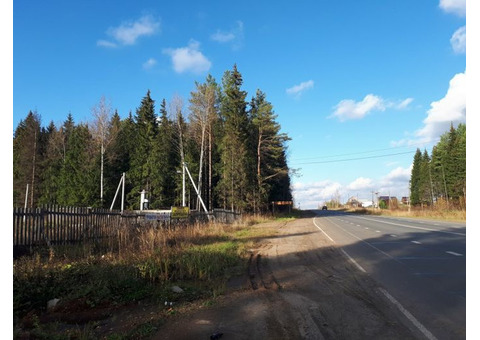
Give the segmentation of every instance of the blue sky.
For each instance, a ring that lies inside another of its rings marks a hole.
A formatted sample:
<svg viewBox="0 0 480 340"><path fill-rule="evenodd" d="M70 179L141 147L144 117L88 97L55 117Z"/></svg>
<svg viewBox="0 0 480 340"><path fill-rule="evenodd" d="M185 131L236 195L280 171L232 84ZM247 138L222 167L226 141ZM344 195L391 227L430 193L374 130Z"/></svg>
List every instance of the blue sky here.
<svg viewBox="0 0 480 340"><path fill-rule="evenodd" d="M183 98L186 110L195 81L203 82L209 72L219 83L224 72L236 64L244 79L244 87L250 100L257 88L263 90L272 104L282 128L293 139L289 143L289 165L299 173L291 179L296 206L312 209L337 196L344 202L350 195L369 200L373 190L381 195L408 196L410 169L416 147L430 149L452 123L466 122L466 21L465 0L339 1L244 1L233 4L227 1L177 1L173 2L145 1L32 1L16 0L13 5L13 130L31 109L41 114L43 126L53 121L60 126L70 112L77 123L91 121L91 110L104 95L123 118L134 112L148 89L158 106L163 97L169 102L176 96Z"/></svg>

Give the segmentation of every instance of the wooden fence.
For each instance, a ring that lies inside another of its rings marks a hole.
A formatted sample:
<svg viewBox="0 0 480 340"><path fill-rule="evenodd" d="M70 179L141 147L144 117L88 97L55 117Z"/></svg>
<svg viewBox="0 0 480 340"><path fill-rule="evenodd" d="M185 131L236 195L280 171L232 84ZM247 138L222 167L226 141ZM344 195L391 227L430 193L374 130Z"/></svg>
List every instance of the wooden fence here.
<svg viewBox="0 0 480 340"><path fill-rule="evenodd" d="M126 212L122 213L118 210L78 207L63 207L50 205L39 208L13 208L13 247L19 247L41 245L64 245L87 241L96 241L116 235L119 228L134 225L156 224L169 225L181 223L185 224L185 221L166 219L159 221L148 221L146 214L139 212ZM216 209L209 215L214 217L216 222L225 223L232 223L240 217L239 213ZM186 222L191 223L208 220L207 214L200 212L192 212Z"/></svg>
<svg viewBox="0 0 480 340"><path fill-rule="evenodd" d="M112 211L104 209L77 207L46 206L41 208L14 208L13 215L13 246L25 246L45 244L49 245L70 244L77 242L86 240L99 239L112 236L122 223L132 223L136 222L136 216L129 216L123 215L118 211Z"/></svg>

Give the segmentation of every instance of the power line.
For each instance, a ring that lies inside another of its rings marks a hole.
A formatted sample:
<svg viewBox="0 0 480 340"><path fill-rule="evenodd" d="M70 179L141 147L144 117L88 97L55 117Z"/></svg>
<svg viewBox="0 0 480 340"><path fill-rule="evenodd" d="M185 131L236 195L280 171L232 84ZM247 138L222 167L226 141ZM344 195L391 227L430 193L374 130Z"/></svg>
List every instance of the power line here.
<svg viewBox="0 0 480 340"><path fill-rule="evenodd" d="M345 159L334 160L326 161L311 162L297 163L293 163L296 165L300 165L319 164L329 163L342 162L358 160L368 159L385 157L398 155L411 154L415 153L417 151L407 151L409 152L394 153L379 155L362 157Z"/></svg>
<svg viewBox="0 0 480 340"><path fill-rule="evenodd" d="M342 154L323 156L319 156L303 158L298 158L291 160L293 162L307 160L323 159L330 158L348 156L353 155L364 154L382 151L392 150L404 148L408 148L415 147L415 146L428 144L433 142L437 142L441 139L437 138L432 140L423 142L421 143L406 145L407 146L401 146L386 148L372 150L356 152ZM382 157L384 156L379 156Z"/></svg>

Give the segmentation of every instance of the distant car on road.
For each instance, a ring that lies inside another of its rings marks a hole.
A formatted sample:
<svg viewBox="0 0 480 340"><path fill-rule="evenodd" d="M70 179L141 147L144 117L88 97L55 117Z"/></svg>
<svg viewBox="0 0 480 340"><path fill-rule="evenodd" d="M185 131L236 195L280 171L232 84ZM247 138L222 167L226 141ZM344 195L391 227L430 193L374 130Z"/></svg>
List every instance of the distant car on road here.
<svg viewBox="0 0 480 340"><path fill-rule="evenodd" d="M322 210L328 210L328 208L325 204L322 208Z"/></svg>

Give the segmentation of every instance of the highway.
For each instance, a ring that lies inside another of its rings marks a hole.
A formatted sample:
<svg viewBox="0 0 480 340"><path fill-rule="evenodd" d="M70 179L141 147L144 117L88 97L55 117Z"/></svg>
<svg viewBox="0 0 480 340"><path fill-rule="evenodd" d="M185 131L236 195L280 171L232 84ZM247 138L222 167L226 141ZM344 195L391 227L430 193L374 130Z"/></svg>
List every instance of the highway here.
<svg viewBox="0 0 480 340"><path fill-rule="evenodd" d="M352 214L332 211L318 210L312 223L354 264L359 271L365 272L379 284L378 292L392 303L392 307L398 310L399 315L403 315L415 329L428 339L464 339L466 335L466 225L461 223Z"/></svg>

